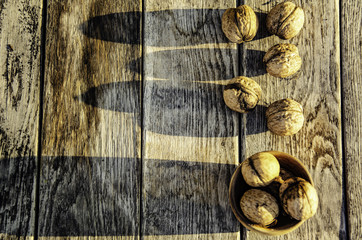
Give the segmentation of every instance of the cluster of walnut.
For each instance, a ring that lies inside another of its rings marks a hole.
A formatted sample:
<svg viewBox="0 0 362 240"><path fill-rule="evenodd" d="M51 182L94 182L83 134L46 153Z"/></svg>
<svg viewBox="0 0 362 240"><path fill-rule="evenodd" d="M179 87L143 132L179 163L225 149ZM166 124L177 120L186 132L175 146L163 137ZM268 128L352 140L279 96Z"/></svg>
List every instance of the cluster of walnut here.
<svg viewBox="0 0 362 240"><path fill-rule="evenodd" d="M248 185L255 188L246 191L240 199L240 206L243 213L251 222L264 226L267 226L275 223L281 211L279 206L281 206L285 212L287 214L294 219L302 221L311 217L316 213L318 205L318 197L315 188L307 181L298 177L290 177L284 181L280 176L280 166L278 161L271 153L262 152L254 155L245 160L242 164L241 170L243 178ZM276 197L264 190L258 189L260 187L267 187L273 182L278 182L280 186Z"/></svg>
<svg viewBox="0 0 362 240"><path fill-rule="evenodd" d="M294 134L300 130L304 123L303 108L299 103L291 99L282 99L271 104L266 113L268 128L277 135L286 136ZM251 41L257 34L259 23L257 16L253 10L248 5L242 5L236 8L231 8L226 10L222 17L222 29L228 39L233 42L240 43L247 41ZM303 27L304 21L304 13L303 9L290 2L283 2L271 9L266 19L266 25L269 32L276 35L282 39L289 39L297 35ZM242 113L246 113L254 109L261 97L261 88L256 82L249 78L243 76L239 76L231 80L225 88L223 95L226 105L233 110ZM263 61L266 66L266 71L271 75L276 77L285 78L289 77L297 73L302 65L302 60L299 54L298 49L294 44L282 43L271 47L264 56Z"/></svg>

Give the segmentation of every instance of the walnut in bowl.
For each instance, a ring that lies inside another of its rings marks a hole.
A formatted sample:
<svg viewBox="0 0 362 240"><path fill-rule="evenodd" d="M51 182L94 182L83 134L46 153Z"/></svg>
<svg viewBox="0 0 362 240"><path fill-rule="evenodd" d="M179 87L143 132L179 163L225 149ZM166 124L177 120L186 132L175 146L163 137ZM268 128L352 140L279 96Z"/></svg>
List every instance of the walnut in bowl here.
<svg viewBox="0 0 362 240"><path fill-rule="evenodd" d="M254 220L249 219L244 213L241 207L240 202L244 194L251 189L256 189L248 185L243 178L241 171L242 166L240 164L232 176L229 187L229 199L232 210L237 219L242 225L250 230L269 235L282 235L297 229L306 219L299 220L291 217L284 212L283 208L279 207L279 215L275 215L276 221L271 222L273 223L265 226L265 222L261 223L258 223ZM284 177L288 178L293 177L298 177L303 179L313 186L314 186L312 179L308 171L300 161L291 155L282 152L274 151L267 151L266 153L272 154L278 161L280 165L280 177L286 181ZM263 187L258 187L257 189L268 192L270 194L277 200L280 202L279 191L275 193L268 187L274 184L270 184L269 186ZM270 216L274 216L270 213L268 213L267 221L269 224L270 220ZM273 207L269 208L271 212L275 212Z"/></svg>

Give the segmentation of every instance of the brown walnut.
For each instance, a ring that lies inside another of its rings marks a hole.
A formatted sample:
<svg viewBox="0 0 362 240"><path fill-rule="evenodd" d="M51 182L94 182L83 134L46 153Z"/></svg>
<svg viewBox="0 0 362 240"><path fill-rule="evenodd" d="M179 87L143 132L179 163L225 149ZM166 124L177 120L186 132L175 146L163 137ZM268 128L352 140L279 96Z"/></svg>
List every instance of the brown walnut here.
<svg viewBox="0 0 362 240"><path fill-rule="evenodd" d="M276 77L285 78L290 76L296 73L300 69L302 64L302 60L299 54L298 49L295 45L291 44L285 44L283 43L275 45L268 50L263 59L263 61L266 65L266 71L271 75Z"/></svg>
<svg viewBox="0 0 362 240"><path fill-rule="evenodd" d="M265 226L273 223L276 218L279 214L279 209L277 201L272 195L264 191L257 189L251 189L246 191L242 197L240 201L240 206L242 211L247 218L251 221L258 224Z"/></svg>
<svg viewBox="0 0 362 240"><path fill-rule="evenodd" d="M223 93L223 97L226 104L229 108L233 110L241 113L245 113L254 109L258 102L261 97L261 93L262 91L260 86L256 82L251 79L246 77L241 76L232 79L224 89Z"/></svg>
<svg viewBox="0 0 362 240"><path fill-rule="evenodd" d="M258 30L259 22L257 17L254 11L248 5L242 5L236 8L230 8L225 11L222 17L222 29L227 38L232 42L237 43L241 43L245 41L251 41L255 36Z"/></svg>
<svg viewBox="0 0 362 240"><path fill-rule="evenodd" d="M277 5L273 8L271 10L267 16L266 23L268 31L272 34L274 34L283 39L289 39L295 36L299 33L303 26L304 22L304 13L303 9L297 6L291 2L284 2Z"/></svg>
<svg viewBox="0 0 362 240"><path fill-rule="evenodd" d="M280 166L278 161L272 154L264 152L260 152L253 155L247 159L242 163L241 171L244 179L247 184L253 187L260 187L269 185L279 174L280 170Z"/></svg>
<svg viewBox="0 0 362 240"><path fill-rule="evenodd" d="M281 136L285 136L292 135L298 132L302 127L304 122L303 109L301 105L297 102L291 99L283 99L275 102L270 105L266 111L267 125L270 131L276 134Z"/></svg>
<svg viewBox="0 0 362 240"><path fill-rule="evenodd" d="M318 206L318 196L316 191L314 187L310 183L303 179L298 177L294 177L286 180L281 186L279 190L280 197L283 208L285 212L295 219L300 220L305 220L311 217L316 213Z"/></svg>

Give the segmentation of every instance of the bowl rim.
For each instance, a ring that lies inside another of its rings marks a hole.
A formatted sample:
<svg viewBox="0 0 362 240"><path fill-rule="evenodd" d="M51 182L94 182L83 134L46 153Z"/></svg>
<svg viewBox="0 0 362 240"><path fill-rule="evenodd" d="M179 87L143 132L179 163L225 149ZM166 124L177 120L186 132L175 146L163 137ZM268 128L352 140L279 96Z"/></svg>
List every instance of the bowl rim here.
<svg viewBox="0 0 362 240"><path fill-rule="evenodd" d="M270 235L282 235L293 231L303 224L305 220L298 221L296 224L287 228L279 229L268 228L255 224L250 224L244 221L239 215L237 210L233 203L232 195L233 191L233 187L235 180L241 173L241 169L242 163L240 163L234 172L231 178L229 186L229 203L235 216L240 223L249 230L258 232L263 234ZM263 151L263 153L269 153L276 157L279 161L280 158L284 158L292 160L293 164L297 164L304 172L307 178L303 178L314 186L312 178L308 170L300 160L289 154L283 152L277 151Z"/></svg>

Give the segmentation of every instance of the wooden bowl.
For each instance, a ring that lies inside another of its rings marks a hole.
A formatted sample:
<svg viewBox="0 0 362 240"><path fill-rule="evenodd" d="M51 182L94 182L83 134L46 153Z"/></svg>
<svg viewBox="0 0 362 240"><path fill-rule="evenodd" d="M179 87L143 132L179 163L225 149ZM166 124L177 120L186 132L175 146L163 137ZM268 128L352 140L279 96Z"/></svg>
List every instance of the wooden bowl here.
<svg viewBox="0 0 362 240"><path fill-rule="evenodd" d="M241 163L233 174L230 184L229 189L229 199L231 206L233 212L240 223L245 227L250 230L269 235L280 235L285 234L294 230L298 228L305 221L301 221L293 219L287 215L279 204L279 215L276 224L272 226L261 226L252 222L245 217L240 207L240 200L244 192L252 188L244 181L241 171ZM305 167L299 160L292 156L288 154L282 152L274 151L266 151L273 155L278 159L281 169L288 171L296 177L300 177L308 181L314 186L312 179L308 171Z"/></svg>

